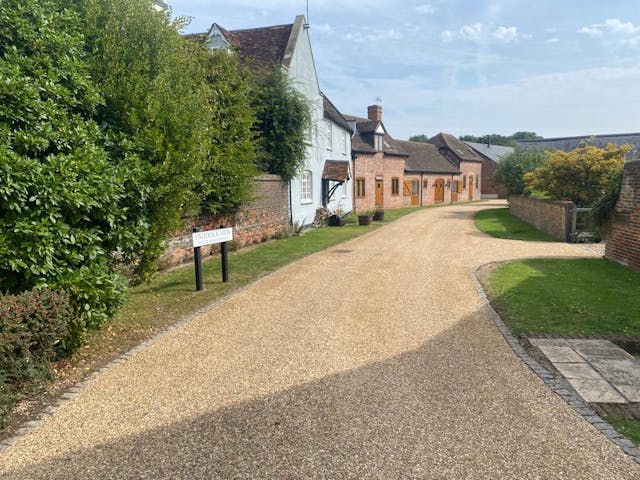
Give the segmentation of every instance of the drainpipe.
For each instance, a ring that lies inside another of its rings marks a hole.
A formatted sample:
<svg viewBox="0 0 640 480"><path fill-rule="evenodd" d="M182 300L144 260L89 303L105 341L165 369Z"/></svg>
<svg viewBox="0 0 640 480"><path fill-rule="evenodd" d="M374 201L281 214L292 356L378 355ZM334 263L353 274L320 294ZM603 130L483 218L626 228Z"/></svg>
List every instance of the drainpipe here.
<svg viewBox="0 0 640 480"><path fill-rule="evenodd" d="M289 191L289 202L290 224L292 227L294 223L293 223L292 194L292 190L291 181L290 179L288 183Z"/></svg>
<svg viewBox="0 0 640 480"><path fill-rule="evenodd" d="M424 173L422 172L421 171L420 182L420 206L423 206L423 177Z"/></svg>
<svg viewBox="0 0 640 480"><path fill-rule="evenodd" d="M451 174L450 185L450 204L453 204L452 196L453 190L453 174Z"/></svg>

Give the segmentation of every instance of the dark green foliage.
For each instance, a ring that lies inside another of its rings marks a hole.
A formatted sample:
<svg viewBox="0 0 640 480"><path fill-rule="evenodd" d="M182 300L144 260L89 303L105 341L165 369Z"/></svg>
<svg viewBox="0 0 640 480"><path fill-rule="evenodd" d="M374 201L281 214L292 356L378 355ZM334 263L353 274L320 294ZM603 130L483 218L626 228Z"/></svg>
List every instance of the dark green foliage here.
<svg viewBox="0 0 640 480"><path fill-rule="evenodd" d="M178 30L185 23L181 20L172 23L166 14L152 10L147 0L67 0L83 17L87 51L91 54L91 71L101 88L106 103L98 110L97 118L111 139L109 153L112 158L123 159L127 166L138 164L149 190L146 216L150 227L135 272L142 278L147 278L155 272L157 259L164 251L164 242L168 234L181 226L184 216L196 214L202 206L214 212L232 209L248 199L255 170L252 134L250 130L253 118L249 105L249 89L246 78L240 72L234 60L222 54L213 56L199 45L184 40Z"/></svg>
<svg viewBox="0 0 640 480"><path fill-rule="evenodd" d="M409 137L409 141L425 143L428 143L429 141L429 137L428 137L424 134L420 134L416 135Z"/></svg>
<svg viewBox="0 0 640 480"><path fill-rule="evenodd" d="M259 139L258 165L263 171L280 175L286 182L296 176L304 164L307 143L305 137L311 122L311 114L309 106L304 96L294 89L285 72L279 68L267 75L257 77L253 98L253 105L257 116L256 133Z"/></svg>
<svg viewBox="0 0 640 480"><path fill-rule="evenodd" d="M509 137L515 140L540 140L544 138L540 136L539 136L534 132L520 131L518 131Z"/></svg>
<svg viewBox="0 0 640 480"><path fill-rule="evenodd" d="M34 387L41 381L49 377L51 373L49 362L56 359L62 350L64 340L70 336L75 319L68 297L64 292L56 292L48 290L35 290L16 295L0 295L0 426L4 423L6 415L13 402L20 397L21 392L25 392Z"/></svg>
<svg viewBox="0 0 640 480"><path fill-rule="evenodd" d="M624 168L619 168L615 173L607 187L605 193L592 205L592 209L590 213L590 219L592 223L600 233L604 236L610 231L613 214L615 206L619 197L623 182Z"/></svg>
<svg viewBox="0 0 640 480"><path fill-rule="evenodd" d="M526 193L526 186L524 180L524 175L545 164L547 160L547 155L543 150L532 149L516 148L514 152L504 157L498 164L493 179L494 183L505 187L509 194L522 194Z"/></svg>
<svg viewBox="0 0 640 480"><path fill-rule="evenodd" d="M79 329L104 322L123 302L123 281L111 269L118 260L131 258L143 239L146 225L134 213L144 208L145 187L141 185L135 171L109 162L101 130L92 119L101 99L88 74L77 17L68 11L61 10L56 2L45 0L5 0L0 5L0 33L2 54L0 61L0 154L0 291L16 293L40 286L63 289L69 292L72 305L81 318Z"/></svg>
<svg viewBox="0 0 640 480"><path fill-rule="evenodd" d="M496 134L491 134L482 136L465 135L460 137L460 140L478 143L488 143L492 145L500 145L504 146L517 147L517 142L511 137L507 137L502 135Z"/></svg>

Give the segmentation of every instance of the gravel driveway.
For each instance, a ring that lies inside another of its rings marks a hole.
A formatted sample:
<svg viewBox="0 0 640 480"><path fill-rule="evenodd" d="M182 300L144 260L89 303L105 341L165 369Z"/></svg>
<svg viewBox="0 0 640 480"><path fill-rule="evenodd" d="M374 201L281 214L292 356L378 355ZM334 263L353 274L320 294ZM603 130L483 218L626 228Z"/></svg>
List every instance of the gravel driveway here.
<svg viewBox="0 0 640 480"><path fill-rule="evenodd" d="M220 478L285 479L535 478L546 479L640 479L640 467L557 397L514 355L494 326L469 277L474 266L488 261L529 257L587 257L595 254L567 243L533 243L493 239L474 229L473 213L497 202L424 209L357 239L309 257L251 285L179 329L167 334L120 365L108 370L0 456L0 467L10 479L211 479Z"/></svg>

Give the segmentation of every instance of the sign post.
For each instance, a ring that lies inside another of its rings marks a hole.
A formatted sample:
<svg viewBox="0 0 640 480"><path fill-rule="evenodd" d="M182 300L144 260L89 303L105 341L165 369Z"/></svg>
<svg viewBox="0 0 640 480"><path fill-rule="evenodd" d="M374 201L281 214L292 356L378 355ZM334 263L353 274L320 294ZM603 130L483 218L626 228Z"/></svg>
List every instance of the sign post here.
<svg viewBox="0 0 640 480"><path fill-rule="evenodd" d="M200 291L203 290L202 269L202 261L200 247L212 244L221 243L222 269L222 282L228 283L228 263L227 242L233 239L233 229L224 227L222 224L219 229L200 232L198 228L193 227L192 240L194 251L194 255L196 282L196 290Z"/></svg>
<svg viewBox="0 0 640 480"><path fill-rule="evenodd" d="M203 291L202 261L201 252L201 248L202 247L198 246L194 248L195 275L196 283L196 291ZM194 226L193 231L194 234L200 230Z"/></svg>

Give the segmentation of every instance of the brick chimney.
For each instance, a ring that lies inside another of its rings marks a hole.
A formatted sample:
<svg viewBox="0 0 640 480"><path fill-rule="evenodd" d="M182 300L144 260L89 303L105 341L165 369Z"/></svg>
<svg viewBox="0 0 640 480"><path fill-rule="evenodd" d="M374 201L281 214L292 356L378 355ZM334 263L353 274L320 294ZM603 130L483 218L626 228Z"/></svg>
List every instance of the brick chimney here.
<svg viewBox="0 0 640 480"><path fill-rule="evenodd" d="M372 105L368 106L368 119L372 121L382 121L382 105L376 104L377 105Z"/></svg>

